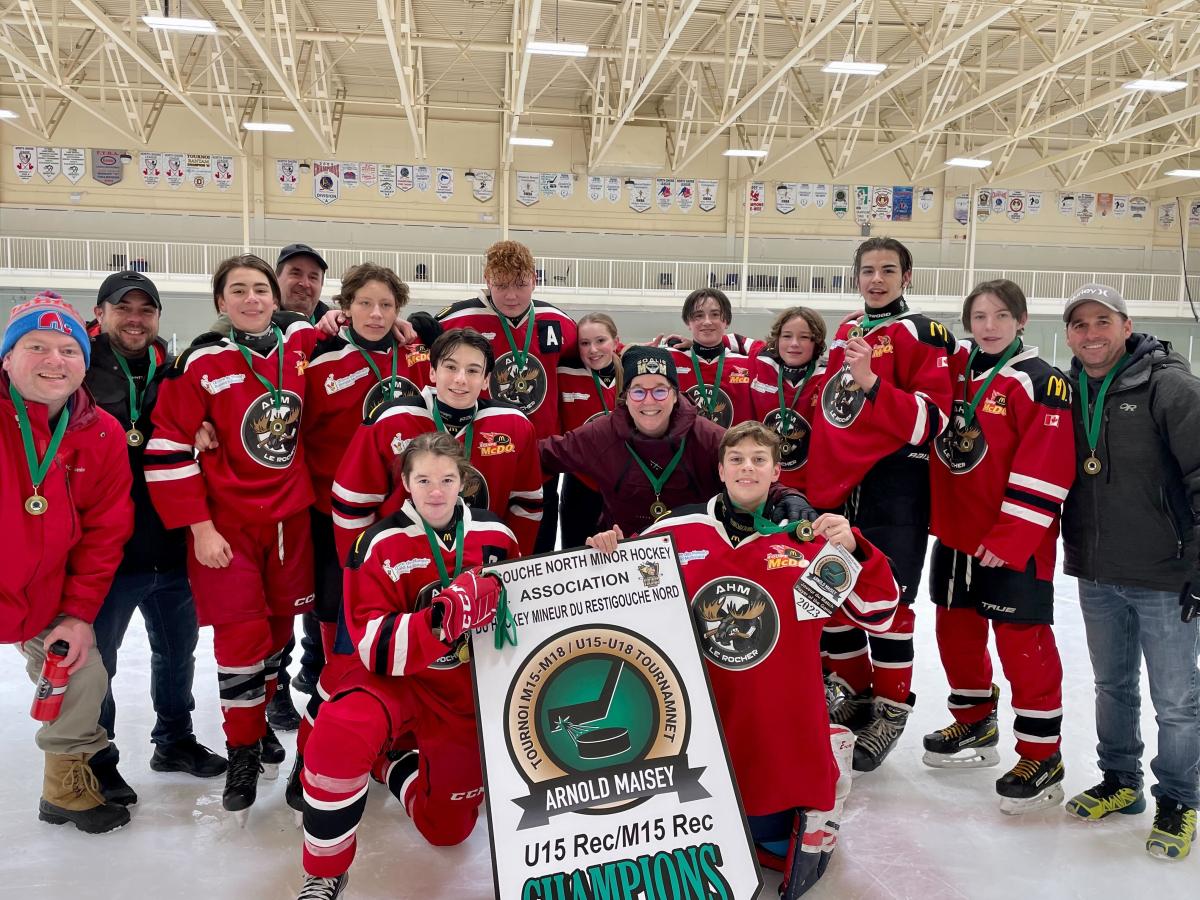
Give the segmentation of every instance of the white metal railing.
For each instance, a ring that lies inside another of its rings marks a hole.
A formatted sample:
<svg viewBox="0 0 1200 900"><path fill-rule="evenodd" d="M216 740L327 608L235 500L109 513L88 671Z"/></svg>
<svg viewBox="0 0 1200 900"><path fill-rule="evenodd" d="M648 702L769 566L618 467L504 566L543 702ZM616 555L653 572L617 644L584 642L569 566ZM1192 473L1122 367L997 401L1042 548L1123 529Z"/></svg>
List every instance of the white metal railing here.
<svg viewBox="0 0 1200 900"><path fill-rule="evenodd" d="M242 252L241 245L40 237L0 236L0 270L98 274L129 268L162 277L207 277L223 259ZM708 285L731 291L742 291L742 263L735 261L650 260L535 257L540 285L583 293L632 294L679 293ZM1001 269L976 269L973 282L1005 277L1019 284L1031 301L1060 301L1082 285L1094 280L1112 285L1131 303L1176 306L1180 299L1180 279L1177 274ZM391 267L403 279L413 284L448 285L477 285L483 281L483 254L339 248L320 248L334 277L360 262L371 261ZM750 262L745 274L746 290L753 293L856 296L850 265ZM964 291L964 270L958 267L916 269L910 296L961 297ZM250 250L270 262L276 258L280 245L253 245ZM1200 275L1188 277L1193 297L1200 299Z"/></svg>

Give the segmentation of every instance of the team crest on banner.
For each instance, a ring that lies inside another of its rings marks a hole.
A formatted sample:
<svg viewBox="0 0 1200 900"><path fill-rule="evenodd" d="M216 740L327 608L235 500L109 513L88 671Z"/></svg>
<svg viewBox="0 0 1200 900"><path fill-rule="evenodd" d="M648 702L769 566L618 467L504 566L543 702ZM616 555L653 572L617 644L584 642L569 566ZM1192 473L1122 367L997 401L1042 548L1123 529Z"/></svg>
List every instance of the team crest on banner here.
<svg viewBox="0 0 1200 900"><path fill-rule="evenodd" d="M409 192L414 186L414 178L413 167L409 164L398 164L397 169L396 186L402 192Z"/></svg>
<svg viewBox="0 0 1200 900"><path fill-rule="evenodd" d="M155 152L140 152L140 165L142 178L147 187L154 188L160 183L162 172L162 159L160 154Z"/></svg>
<svg viewBox="0 0 1200 900"><path fill-rule="evenodd" d="M984 222L989 218L991 211L992 190L984 188L977 191L975 213L977 222Z"/></svg>
<svg viewBox="0 0 1200 900"><path fill-rule="evenodd" d="M1127 214L1129 210L1129 201L1130 199L1128 195L1115 195L1113 198L1113 212L1114 218L1124 218Z"/></svg>
<svg viewBox="0 0 1200 900"><path fill-rule="evenodd" d="M234 162L231 156L212 156L212 178L219 191L228 191L232 185L234 174Z"/></svg>
<svg viewBox="0 0 1200 900"><path fill-rule="evenodd" d="M871 212L871 218L875 221L891 221L893 208L893 192L891 187L883 186L876 186L872 191Z"/></svg>
<svg viewBox="0 0 1200 900"><path fill-rule="evenodd" d="M206 154L188 154L186 165L187 178L198 192L206 188L212 176L212 158Z"/></svg>
<svg viewBox="0 0 1200 900"><path fill-rule="evenodd" d="M1129 201L1129 210L1131 215L1134 220L1141 220L1147 215L1149 208L1149 200L1141 196L1132 196Z"/></svg>
<svg viewBox="0 0 1200 900"><path fill-rule="evenodd" d="M996 215L1001 216L1006 214L1008 207L1008 195L1009 193L1007 189L994 189L991 193L991 212Z"/></svg>
<svg viewBox="0 0 1200 900"><path fill-rule="evenodd" d="M1097 211L1101 217L1106 217L1112 212L1113 206L1113 194L1109 193L1096 193L1096 205Z"/></svg>
<svg viewBox="0 0 1200 900"><path fill-rule="evenodd" d="M1023 191L1014 190L1009 193L1007 207L1007 215L1010 221L1014 222L1020 222L1024 217L1026 210L1026 193Z"/></svg>
<svg viewBox="0 0 1200 900"><path fill-rule="evenodd" d="M615 204L620 202L621 179L617 176L607 176L605 184L605 192L607 200L611 203Z"/></svg>
<svg viewBox="0 0 1200 900"><path fill-rule="evenodd" d="M892 190L892 221L911 221L913 204L913 186L894 186Z"/></svg>
<svg viewBox="0 0 1200 900"><path fill-rule="evenodd" d="M281 159L276 161L276 168L277 172L276 179L281 191L286 194L295 194L298 184L298 161L294 159Z"/></svg>
<svg viewBox="0 0 1200 900"><path fill-rule="evenodd" d="M487 202L492 199L494 192L494 186L495 170L475 170L472 182L472 194L475 199L480 202Z"/></svg>
<svg viewBox="0 0 1200 900"><path fill-rule="evenodd" d="M810 183L800 183L796 185L795 196L795 202L797 207L803 209L808 207L812 199L813 189L814 186Z"/></svg>
<svg viewBox="0 0 1200 900"><path fill-rule="evenodd" d="M849 185L834 185L833 192L833 209L835 216L840 219L845 217L849 210Z"/></svg>
<svg viewBox="0 0 1200 900"><path fill-rule="evenodd" d="M78 183L86 174L86 155L83 148L62 148L62 161L63 173L72 184Z"/></svg>
<svg viewBox="0 0 1200 900"><path fill-rule="evenodd" d="M970 198L968 194L960 194L955 197L954 217L957 222L962 225L967 225L969 218L970 202Z"/></svg>
<svg viewBox="0 0 1200 900"><path fill-rule="evenodd" d="M92 174L95 181L110 186L120 182L123 177L123 169L120 159L121 151L106 149L92 149ZM30 161L32 166L32 153Z"/></svg>
<svg viewBox="0 0 1200 900"><path fill-rule="evenodd" d="M674 180L669 178L656 178L656 190L657 204L660 210L664 212L668 212L672 205L674 197Z"/></svg>
<svg viewBox="0 0 1200 900"><path fill-rule="evenodd" d="M1060 192L1058 195L1058 202L1059 214L1063 216L1071 216L1075 214L1076 202L1075 194Z"/></svg>
<svg viewBox="0 0 1200 900"><path fill-rule="evenodd" d="M575 177L573 173L567 172L558 174L557 185L558 196L562 199L570 199L573 195L574 191Z"/></svg>
<svg viewBox="0 0 1200 900"><path fill-rule="evenodd" d="M540 174L535 172L516 172L517 190L516 198L519 203L527 207L536 204L540 198Z"/></svg>
<svg viewBox="0 0 1200 900"><path fill-rule="evenodd" d="M61 170L61 152L59 148L47 147L37 147L37 167L39 173L45 182L52 182L59 174Z"/></svg>
<svg viewBox="0 0 1200 900"><path fill-rule="evenodd" d="M365 188L371 189L377 187L378 177L378 165L375 163L360 163L360 183Z"/></svg>
<svg viewBox="0 0 1200 900"><path fill-rule="evenodd" d="M343 186L349 189L355 189L359 186L360 180L360 163L341 163L341 179Z"/></svg>
<svg viewBox="0 0 1200 900"><path fill-rule="evenodd" d="M749 205L749 211L752 216L758 215L763 211L765 204L765 182L759 181L752 181L747 186L747 201Z"/></svg>
<svg viewBox="0 0 1200 900"><path fill-rule="evenodd" d="M676 183L676 190L678 206L681 212L689 212L694 205L695 197L695 179L678 179Z"/></svg>
<svg viewBox="0 0 1200 900"><path fill-rule="evenodd" d="M717 199L718 181L714 180L698 180L699 193L698 204L700 210L704 212L710 212L716 209L717 205Z"/></svg>
<svg viewBox="0 0 1200 900"><path fill-rule="evenodd" d="M454 192L454 178L453 169L448 167L437 167L436 172L436 194L440 200L444 202L448 201Z"/></svg>
<svg viewBox="0 0 1200 900"><path fill-rule="evenodd" d="M1096 196L1094 192L1078 192L1076 195L1076 215L1081 224L1087 225L1093 217L1095 210Z"/></svg>
<svg viewBox="0 0 1200 900"><path fill-rule="evenodd" d="M416 165L413 169L413 174L415 186L419 191L426 192L430 189L432 181L432 168L426 165Z"/></svg>
<svg viewBox="0 0 1200 900"><path fill-rule="evenodd" d="M558 173L548 173L544 172L540 174L540 193L543 198L550 198L557 195L557 185Z"/></svg>
<svg viewBox="0 0 1200 900"><path fill-rule="evenodd" d="M1031 216L1040 214L1042 206L1042 192L1038 191L1027 192L1026 203L1026 214Z"/></svg>
<svg viewBox="0 0 1200 900"><path fill-rule="evenodd" d="M933 207L935 196L935 190L931 187L924 187L920 189L918 203L918 208L923 212L929 212Z"/></svg>
<svg viewBox="0 0 1200 900"><path fill-rule="evenodd" d="M871 210L871 190L870 186L864 185L855 185L855 208L854 212L855 220L859 225L864 225L869 221Z"/></svg>
<svg viewBox="0 0 1200 900"><path fill-rule="evenodd" d="M646 211L652 206L651 195L652 187L650 178L632 178L625 181L629 194L629 205L632 210L641 213Z"/></svg>
<svg viewBox="0 0 1200 900"><path fill-rule="evenodd" d="M829 185L824 183L813 184L813 199L816 207L823 209L827 205L829 194Z"/></svg>
<svg viewBox="0 0 1200 900"><path fill-rule="evenodd" d="M775 205L778 212L784 215L790 214L796 207L796 183L780 182L776 184L775 197Z"/></svg>
<svg viewBox="0 0 1200 900"><path fill-rule="evenodd" d="M381 196L386 199L390 198L397 191L396 170L396 164L379 164L378 175L378 191Z"/></svg>
<svg viewBox="0 0 1200 900"><path fill-rule="evenodd" d="M164 176L169 188L176 191L182 186L185 176L185 155L181 153L166 153L165 158Z"/></svg>
<svg viewBox="0 0 1200 900"><path fill-rule="evenodd" d="M335 161L313 161L313 182L314 198L326 205L336 202L339 198L340 192L340 164Z"/></svg>
<svg viewBox="0 0 1200 900"><path fill-rule="evenodd" d="M589 176L588 181L588 199L592 202L599 202L602 198L604 191L604 178L601 176Z"/></svg>
<svg viewBox="0 0 1200 900"><path fill-rule="evenodd" d="M14 169L19 179L24 183L29 183L32 179L36 165L35 160L35 149L31 146L17 146L13 148Z"/></svg>

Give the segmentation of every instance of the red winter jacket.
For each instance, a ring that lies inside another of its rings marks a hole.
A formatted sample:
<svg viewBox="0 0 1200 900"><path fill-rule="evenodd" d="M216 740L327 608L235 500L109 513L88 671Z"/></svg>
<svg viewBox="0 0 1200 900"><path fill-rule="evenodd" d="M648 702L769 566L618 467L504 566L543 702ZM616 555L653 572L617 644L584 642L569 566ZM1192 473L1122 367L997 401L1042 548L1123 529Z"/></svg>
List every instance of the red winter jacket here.
<svg viewBox="0 0 1200 900"><path fill-rule="evenodd" d="M33 490L15 410L9 394L7 376L0 375L0 509L0 524L8 551L0 571L0 643L18 643L39 635L58 615L70 615L92 623L104 599L133 529L133 505L130 498L131 478L124 430L111 415L99 408L83 387L70 398L70 419L61 445L39 491L49 504L43 516L28 515L23 506ZM29 403L28 407L38 455L45 454L51 434L45 405Z"/></svg>

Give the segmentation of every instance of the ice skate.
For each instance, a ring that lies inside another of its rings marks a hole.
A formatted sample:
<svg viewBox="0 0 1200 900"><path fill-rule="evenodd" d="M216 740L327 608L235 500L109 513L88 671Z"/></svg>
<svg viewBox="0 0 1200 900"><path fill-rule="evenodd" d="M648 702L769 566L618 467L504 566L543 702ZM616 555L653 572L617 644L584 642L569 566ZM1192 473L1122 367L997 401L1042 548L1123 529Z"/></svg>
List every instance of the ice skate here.
<svg viewBox="0 0 1200 900"><path fill-rule="evenodd" d="M915 695L910 693L906 704L879 697L874 699L872 712L873 716L869 724L858 733L853 755L853 770L859 772L873 771L879 767L895 746L902 734L915 701Z"/></svg>
<svg viewBox="0 0 1200 900"><path fill-rule="evenodd" d="M870 722L872 711L872 695L868 692L855 694L847 682L833 674L825 674L825 684L827 705L831 724L844 726L857 733Z"/></svg>
<svg viewBox="0 0 1200 900"><path fill-rule="evenodd" d="M1180 860L1188 856L1197 826L1197 811L1169 798L1158 798L1153 827L1146 844L1146 850L1152 856L1163 859Z"/></svg>
<svg viewBox="0 0 1200 900"><path fill-rule="evenodd" d="M955 722L948 726L925 736L923 741L925 750L923 761L929 767L950 769L989 767L999 764L997 715L994 710L983 719L974 723Z"/></svg>
<svg viewBox="0 0 1200 900"><path fill-rule="evenodd" d="M348 883L348 873L344 873L338 876L326 878L306 875L304 883L296 900L334 900L342 894Z"/></svg>
<svg viewBox="0 0 1200 900"><path fill-rule="evenodd" d="M266 713L269 724L273 727L286 732L297 731L301 720L300 714L296 709L288 687L281 685L277 689L268 704Z"/></svg>
<svg viewBox="0 0 1200 900"><path fill-rule="evenodd" d="M285 790L285 800L287 804L294 812L295 824L297 828L301 828L303 824L303 813L304 809L303 790L301 775L304 767L302 754L297 753L292 770L288 778Z"/></svg>
<svg viewBox="0 0 1200 900"><path fill-rule="evenodd" d="M228 811L232 812L240 827L245 827L249 810L256 800L258 778L263 769L260 759L260 750L259 743L237 747L227 745L228 767L226 774L226 783L223 794L223 807Z"/></svg>
<svg viewBox="0 0 1200 900"><path fill-rule="evenodd" d="M1091 821L1097 821L1114 813L1119 813L1124 815L1139 814L1145 810L1146 802L1141 790L1124 785L1111 773L1106 772L1101 783L1076 795L1066 803L1065 809L1072 814Z"/></svg>
<svg viewBox="0 0 1200 900"><path fill-rule="evenodd" d="M1064 793L1061 783L1064 776L1064 769L1060 752L1056 752L1043 762L1022 757L1010 771L997 780L996 789L1001 798L1000 805L1001 812L1008 815L1019 815L1055 806L1062 802Z"/></svg>
<svg viewBox="0 0 1200 900"><path fill-rule="evenodd" d="M286 760L286 751L276 736L271 725L267 724L264 736L261 740L261 763L264 778L272 781L278 778L279 766Z"/></svg>

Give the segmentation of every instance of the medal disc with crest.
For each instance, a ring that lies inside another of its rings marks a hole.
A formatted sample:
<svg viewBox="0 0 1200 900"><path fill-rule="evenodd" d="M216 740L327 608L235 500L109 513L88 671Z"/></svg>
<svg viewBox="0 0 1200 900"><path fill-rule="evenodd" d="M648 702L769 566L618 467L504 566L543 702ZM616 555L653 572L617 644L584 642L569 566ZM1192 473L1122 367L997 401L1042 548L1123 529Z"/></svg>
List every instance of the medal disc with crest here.
<svg viewBox="0 0 1200 900"><path fill-rule="evenodd" d="M495 399L502 400L516 407L528 416L540 407L547 394L548 383L545 370L540 361L531 354L526 355L524 366L518 366L514 352L509 352L502 355L497 359L489 380L489 393Z"/></svg>

